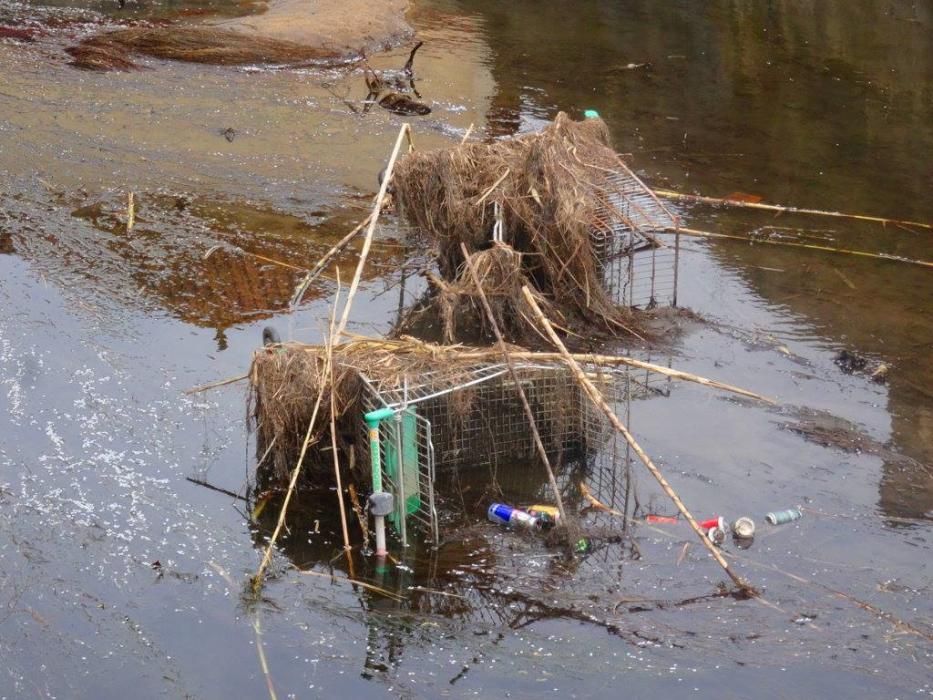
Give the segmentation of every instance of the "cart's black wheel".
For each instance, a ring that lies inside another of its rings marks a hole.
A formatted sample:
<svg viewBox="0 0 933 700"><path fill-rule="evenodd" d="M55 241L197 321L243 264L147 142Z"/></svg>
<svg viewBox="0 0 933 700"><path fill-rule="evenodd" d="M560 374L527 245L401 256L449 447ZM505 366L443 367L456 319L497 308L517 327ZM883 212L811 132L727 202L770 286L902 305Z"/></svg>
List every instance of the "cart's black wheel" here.
<svg viewBox="0 0 933 700"><path fill-rule="evenodd" d="M276 344L281 344L282 341L278 332L273 326L267 326L263 328L262 337L263 346L275 345Z"/></svg>

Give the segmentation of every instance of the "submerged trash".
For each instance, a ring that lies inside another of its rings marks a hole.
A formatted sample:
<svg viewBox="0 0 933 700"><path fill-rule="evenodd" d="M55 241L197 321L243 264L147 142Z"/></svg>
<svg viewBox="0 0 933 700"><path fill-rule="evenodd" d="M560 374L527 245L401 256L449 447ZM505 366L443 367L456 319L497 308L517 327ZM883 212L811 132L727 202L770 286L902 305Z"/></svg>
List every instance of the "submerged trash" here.
<svg viewBox="0 0 933 700"><path fill-rule="evenodd" d="M884 363L880 363L870 375L871 380L876 383L884 383L887 381L887 377L889 370L889 366Z"/></svg>
<svg viewBox="0 0 933 700"><path fill-rule="evenodd" d="M720 526L715 526L708 529L707 536L710 541L717 546L721 546L725 540L725 532Z"/></svg>
<svg viewBox="0 0 933 700"><path fill-rule="evenodd" d="M834 362L845 374L851 374L857 371L861 371L865 369L868 362L867 358L849 350L843 349L834 357Z"/></svg>
<svg viewBox="0 0 933 700"><path fill-rule="evenodd" d="M755 533L755 524L753 520L745 515L736 519L732 524L732 532L737 538L744 539L749 539L753 537Z"/></svg>
<svg viewBox="0 0 933 700"><path fill-rule="evenodd" d="M487 517L491 522L508 526L519 526L528 529L533 529L540 528L540 524L539 519L526 512L506 504L494 503L488 508Z"/></svg>
<svg viewBox="0 0 933 700"><path fill-rule="evenodd" d="M660 524L677 524L682 521L676 516L667 516L652 514L645 515L645 521L649 523Z"/></svg>
<svg viewBox="0 0 933 700"><path fill-rule="evenodd" d="M539 520L541 527L552 527L558 523L560 519L560 513L558 508L554 506L542 505L538 504L532 506L528 509L528 513Z"/></svg>
<svg viewBox="0 0 933 700"><path fill-rule="evenodd" d="M390 112L404 116L417 115L423 116L431 113L431 107L408 96L397 92L389 92L379 99L378 104L383 108Z"/></svg>
<svg viewBox="0 0 933 700"><path fill-rule="evenodd" d="M772 525L776 525L785 524L799 519L802 517L802 513L799 508L790 508L781 511L769 512L766 516L766 521Z"/></svg>
<svg viewBox="0 0 933 700"><path fill-rule="evenodd" d="M698 523L702 529L709 530L717 528L725 532L726 526L723 516L714 516L714 517Z"/></svg>
<svg viewBox="0 0 933 700"><path fill-rule="evenodd" d="M868 358L853 351L843 349L835 356L833 361L841 370L844 374L856 374L854 373L866 374L873 382L882 383L886 382L889 370L889 366L883 362L879 362L875 364Z"/></svg>

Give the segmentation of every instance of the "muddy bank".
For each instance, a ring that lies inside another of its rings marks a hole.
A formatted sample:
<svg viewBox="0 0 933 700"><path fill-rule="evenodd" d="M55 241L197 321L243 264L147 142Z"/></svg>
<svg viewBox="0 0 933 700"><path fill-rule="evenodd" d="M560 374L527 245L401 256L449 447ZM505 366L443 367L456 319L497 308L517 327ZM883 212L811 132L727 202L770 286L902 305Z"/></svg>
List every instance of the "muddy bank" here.
<svg viewBox="0 0 933 700"><path fill-rule="evenodd" d="M289 0L270 4L262 14L218 21L201 26L140 26L94 35L67 50L73 59L72 65L87 70L131 70L138 67L132 58L135 53L161 59L220 65L315 63L325 65L334 65L378 50L387 50L413 33L404 17L407 6L406 0L384 0L374 3L352 2L318 1L311 4Z"/></svg>
<svg viewBox="0 0 933 700"><path fill-rule="evenodd" d="M290 0L273 0L261 15L226 20L215 24L216 28L233 31L261 39L270 39L316 47L337 54L363 50L372 51L389 47L412 35L413 31L404 18L409 4L407 0Z"/></svg>

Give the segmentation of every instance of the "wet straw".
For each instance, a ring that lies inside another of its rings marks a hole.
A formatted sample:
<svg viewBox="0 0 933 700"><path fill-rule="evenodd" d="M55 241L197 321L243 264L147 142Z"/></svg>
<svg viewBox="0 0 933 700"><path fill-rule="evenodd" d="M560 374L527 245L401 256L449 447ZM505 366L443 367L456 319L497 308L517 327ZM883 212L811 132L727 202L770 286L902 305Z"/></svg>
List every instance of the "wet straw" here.
<svg viewBox="0 0 933 700"><path fill-rule="evenodd" d="M522 290L524 297L553 344L557 348L579 384L592 401L606 416L612 424L622 435L676 506L713 557L739 589L749 596L757 596L758 592L733 571L723 556L703 531L683 502L651 459L644 451L616 414L606 402L599 390L586 375L570 354L539 307L527 285L523 285Z"/></svg>

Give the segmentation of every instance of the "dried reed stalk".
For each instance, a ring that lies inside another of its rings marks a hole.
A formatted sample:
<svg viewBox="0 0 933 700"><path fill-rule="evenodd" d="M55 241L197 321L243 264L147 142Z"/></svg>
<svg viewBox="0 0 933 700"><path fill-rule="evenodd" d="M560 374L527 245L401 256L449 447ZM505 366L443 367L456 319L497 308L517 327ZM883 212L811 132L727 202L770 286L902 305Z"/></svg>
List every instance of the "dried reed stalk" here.
<svg viewBox="0 0 933 700"><path fill-rule="evenodd" d="M675 191L656 189L655 193L660 196L666 198L740 208L749 208L779 212L842 218L903 226L910 226L933 230L933 224L863 215L803 208L755 202L747 202L681 193Z"/></svg>
<svg viewBox="0 0 933 700"><path fill-rule="evenodd" d="M334 338L339 338L346 328L351 308L369 252L375 227L387 193L389 183L392 177L396 161L404 139L407 135L411 146L410 124L406 123L401 127L389 160L372 212L360 256L342 313L341 319Z"/></svg>
<svg viewBox="0 0 933 700"><path fill-rule="evenodd" d="M844 249L826 246L788 241L778 241L767 239L760 239L688 228L678 228L679 233L691 236L742 241L748 243L793 247L869 258L911 264L933 268L933 261L916 260L890 254Z"/></svg>
<svg viewBox="0 0 933 700"><path fill-rule="evenodd" d="M277 696L264 650L260 621L259 617L257 612L253 620L257 652L259 658L260 666L264 676L269 694L270 700L277 700Z"/></svg>
<svg viewBox="0 0 933 700"><path fill-rule="evenodd" d="M571 353L571 357L576 361L597 366L607 367L625 365L658 373L678 380L694 382L707 387L726 391L771 404L776 404L774 400L754 392L722 382L701 376L624 356L614 356ZM563 359L562 353L513 351L509 352L513 359L537 361L550 361ZM461 359L480 359L489 357L490 353L486 351L467 351L461 354Z"/></svg>
<svg viewBox="0 0 933 700"><path fill-rule="evenodd" d="M299 571L300 575L312 576L331 579L331 580L348 582L352 584L380 594L398 601L406 600L403 596L378 586L353 578L343 577L332 574L328 574L314 571Z"/></svg>
<svg viewBox="0 0 933 700"><path fill-rule="evenodd" d="M351 575L353 575L353 565L343 496L336 428L335 423L336 405L335 391L330 390L330 430L334 469L344 546L344 550L346 554ZM336 309L340 294L340 277L338 268L337 277L337 290L334 303L331 312L328 337L326 341L328 374L327 381L332 388L336 385L333 369L333 344L336 338L334 331Z"/></svg>
<svg viewBox="0 0 933 700"><path fill-rule="evenodd" d="M747 595L757 595L757 591L733 571L723 556L708 538L680 498L651 459L634 438L616 414L606 402L598 388L590 380L570 354L536 303L527 285L523 290L527 303L534 309L538 320L554 345L558 349L566 364L573 374L577 382L597 407L602 411L613 426L620 432L690 525L701 541L713 557L739 589Z"/></svg>
<svg viewBox="0 0 933 700"><path fill-rule="evenodd" d="M463 146L467 141L471 135L473 131L474 127L474 123L471 122L469 126L463 136L460 142L460 145Z"/></svg>
<svg viewBox="0 0 933 700"><path fill-rule="evenodd" d="M367 217L322 256L315 265L306 275L298 286L290 302L290 308L294 309L300 302L310 285L326 268L370 222L373 215L372 211Z"/></svg>
<svg viewBox="0 0 933 700"><path fill-rule="evenodd" d="M135 223L135 207L134 194L132 191L128 193L127 204L127 218L126 229L127 233L131 232Z"/></svg>
<svg viewBox="0 0 933 700"><path fill-rule="evenodd" d="M245 374L200 385L187 389L182 393L189 395L217 388L245 380L249 378L249 374Z"/></svg>

